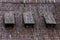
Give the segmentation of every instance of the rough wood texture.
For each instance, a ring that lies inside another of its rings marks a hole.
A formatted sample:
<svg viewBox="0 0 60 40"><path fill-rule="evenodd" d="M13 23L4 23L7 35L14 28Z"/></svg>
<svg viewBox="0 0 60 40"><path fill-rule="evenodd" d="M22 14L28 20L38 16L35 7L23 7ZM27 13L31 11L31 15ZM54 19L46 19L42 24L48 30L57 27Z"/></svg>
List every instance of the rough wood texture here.
<svg viewBox="0 0 60 40"><path fill-rule="evenodd" d="M7 24L15 24L14 14L10 13L5 13L4 16L4 23Z"/></svg>
<svg viewBox="0 0 60 40"><path fill-rule="evenodd" d="M0 3L0 10L3 11L16 11L22 9L20 8L24 6L22 4L10 3Z"/></svg>
<svg viewBox="0 0 60 40"><path fill-rule="evenodd" d="M56 5L55 4L48 4L48 3L44 3L44 4L41 3L41 4L40 3L41 1L40 0L38 1L39 2L39 4L35 4L34 3L32 4L31 2L30 4L20 4L20 3L13 3L13 2L2 3L0 4L0 40L60 40L60 12L56 10L60 10L59 8L60 8L60 7L57 7L60 6L59 3ZM27 12L27 11L32 11L32 14L33 14L35 21L36 22L33 28L25 28L25 25L24 24L22 15L24 12ZM14 27L10 29L8 28L8 29L6 29L4 24L3 17L5 13L8 13L11 12L13 14L12 11L14 11L14 14L15 14L15 24ZM53 12L54 19L56 20L57 23L56 25L53 29L51 25L51 28L46 28L46 25L43 16L44 13L48 13L48 14L50 13ZM56 9L56 8L58 8ZM2 1L2 0L1 0ZM5 0L4 1L5 1ZM9 0L10 1L10 0ZM42 0L43 1L43 0ZM48 1L49 1L49 0ZM27 2L28 2L28 1ZM4 5L4 6L3 6ZM58 5L58 6L57 5ZM11 9L11 10L10 10ZM54 10L55 10L55 11ZM54 11L54 12L53 11ZM57 11L57 12L56 12Z"/></svg>
<svg viewBox="0 0 60 40"><path fill-rule="evenodd" d="M4 2L11 3L55 3L60 2L60 0L0 0L0 2Z"/></svg>
<svg viewBox="0 0 60 40"><path fill-rule="evenodd" d="M54 9L54 5L52 4L40 4L38 8L39 11L40 9L39 14L40 15L44 16L44 17L46 24L56 24L55 20L53 16L54 10L50 10L53 9Z"/></svg>
<svg viewBox="0 0 60 40"><path fill-rule="evenodd" d="M34 18L33 17L32 12L27 12L23 13L23 19L25 24L35 24Z"/></svg>

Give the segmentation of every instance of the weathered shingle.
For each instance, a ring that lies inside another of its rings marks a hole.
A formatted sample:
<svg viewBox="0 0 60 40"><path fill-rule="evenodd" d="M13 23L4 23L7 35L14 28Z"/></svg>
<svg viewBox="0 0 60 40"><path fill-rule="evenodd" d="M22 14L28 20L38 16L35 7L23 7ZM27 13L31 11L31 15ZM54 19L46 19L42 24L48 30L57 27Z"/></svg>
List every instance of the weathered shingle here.
<svg viewBox="0 0 60 40"><path fill-rule="evenodd" d="M14 15L11 13L5 13L4 16L4 23L7 24L15 24L15 22Z"/></svg>
<svg viewBox="0 0 60 40"><path fill-rule="evenodd" d="M25 24L35 24L33 16L31 12L25 12L27 13L23 13L23 19Z"/></svg>
<svg viewBox="0 0 60 40"><path fill-rule="evenodd" d="M47 13L49 14L44 14L44 17L46 24L56 24L56 22L53 16L53 14L49 13L51 14Z"/></svg>

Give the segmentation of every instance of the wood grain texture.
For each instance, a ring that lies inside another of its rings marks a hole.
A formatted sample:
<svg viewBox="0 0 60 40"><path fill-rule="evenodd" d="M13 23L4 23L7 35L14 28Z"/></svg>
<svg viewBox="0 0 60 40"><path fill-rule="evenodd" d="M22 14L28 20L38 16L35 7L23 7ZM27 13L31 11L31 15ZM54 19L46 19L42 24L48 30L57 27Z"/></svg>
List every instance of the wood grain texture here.
<svg viewBox="0 0 60 40"><path fill-rule="evenodd" d="M59 0L0 0L0 2L4 2L11 3L55 3L60 2Z"/></svg>
<svg viewBox="0 0 60 40"><path fill-rule="evenodd" d="M37 7L39 8L37 9L41 11L38 11L40 16L44 16L44 17L46 24L56 24L53 14L54 10L53 12L54 6L53 4L41 4Z"/></svg>
<svg viewBox="0 0 60 40"><path fill-rule="evenodd" d="M53 16L53 14L44 14L44 17L46 24L56 24L56 22Z"/></svg>
<svg viewBox="0 0 60 40"><path fill-rule="evenodd" d="M52 10L55 10L55 9L53 9L55 6L49 4L42 4L42 3L41 4L25 4L25 5L23 4L21 5L19 3L17 4L16 3L12 3L12 5L8 3L6 4L4 3L0 6L0 9L2 7L1 11L0 11L0 40L60 40L60 13L58 12L58 13L56 13L57 10L55 11L53 16L54 16L54 19L56 19L56 21L58 24L56 24L56 26L54 26L54 28L52 26L48 26L52 28L46 28L46 24L45 25L44 18L42 16L43 16L43 12L45 14L45 13L48 13L50 15L51 14ZM8 30L5 28L4 21L3 21L3 16L4 16L3 14L9 13L10 12L13 14L12 10L9 10L10 8L12 9L13 7L15 12L14 12L15 13L15 22L16 22L14 26L11 30ZM32 14L33 14L35 21L36 22L33 28L25 28L25 25L24 25L22 14L29 11L29 12L32 11ZM2 6L4 4L4 6ZM12 8L11 7L12 6ZM59 9L59 7L58 8ZM4 1L5 1L5 0ZM27 1L28 2L28 1ZM57 6L57 5L56 5ZM7 6L8 6L8 7ZM56 7L57 8L57 7ZM8 9L7 8L8 8ZM7 10L6 9L7 9ZM50 10L51 9L51 10ZM52 14L53 14L53 13Z"/></svg>

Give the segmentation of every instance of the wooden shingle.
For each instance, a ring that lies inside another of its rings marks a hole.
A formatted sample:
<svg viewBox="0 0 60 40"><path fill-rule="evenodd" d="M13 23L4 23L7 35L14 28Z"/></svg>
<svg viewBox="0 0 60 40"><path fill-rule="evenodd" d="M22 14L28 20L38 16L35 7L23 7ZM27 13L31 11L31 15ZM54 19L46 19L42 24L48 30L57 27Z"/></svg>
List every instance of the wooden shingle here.
<svg viewBox="0 0 60 40"><path fill-rule="evenodd" d="M56 24L56 22L53 16L53 14L44 14L44 17L46 24Z"/></svg>
<svg viewBox="0 0 60 40"><path fill-rule="evenodd" d="M15 22L14 15L11 13L5 13L4 16L4 23L7 24L15 24Z"/></svg>
<svg viewBox="0 0 60 40"><path fill-rule="evenodd" d="M31 12L27 12L23 14L23 19L25 24L35 24L35 22L33 16Z"/></svg>

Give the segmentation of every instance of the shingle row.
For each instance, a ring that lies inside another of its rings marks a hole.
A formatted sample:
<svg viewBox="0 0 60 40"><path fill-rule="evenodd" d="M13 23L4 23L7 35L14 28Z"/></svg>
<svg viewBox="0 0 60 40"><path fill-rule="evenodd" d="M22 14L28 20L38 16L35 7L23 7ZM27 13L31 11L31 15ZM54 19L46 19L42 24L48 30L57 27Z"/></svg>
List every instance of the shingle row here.
<svg viewBox="0 0 60 40"><path fill-rule="evenodd" d="M60 0L0 0L0 2L7 2L18 3L59 3L60 1Z"/></svg>

